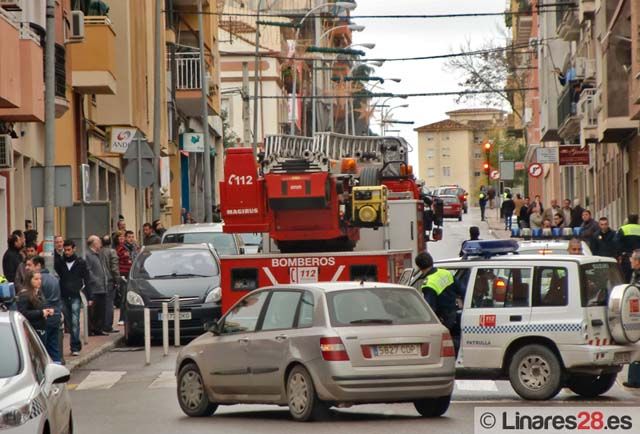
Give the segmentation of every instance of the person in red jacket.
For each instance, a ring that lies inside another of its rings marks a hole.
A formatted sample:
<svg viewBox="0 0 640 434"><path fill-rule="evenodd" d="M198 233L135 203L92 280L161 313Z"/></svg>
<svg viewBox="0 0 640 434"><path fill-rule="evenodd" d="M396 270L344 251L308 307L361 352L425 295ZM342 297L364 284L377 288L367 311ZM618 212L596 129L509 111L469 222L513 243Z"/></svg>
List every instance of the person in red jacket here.
<svg viewBox="0 0 640 434"><path fill-rule="evenodd" d="M126 279L128 278L130 270L132 266L132 262L129 251L125 245L125 235L124 231L117 231L115 234L115 239L116 245L114 246L118 257L119 265L119 271L121 278L119 283L118 292L115 298L120 311L119 325L124 325L126 294Z"/></svg>

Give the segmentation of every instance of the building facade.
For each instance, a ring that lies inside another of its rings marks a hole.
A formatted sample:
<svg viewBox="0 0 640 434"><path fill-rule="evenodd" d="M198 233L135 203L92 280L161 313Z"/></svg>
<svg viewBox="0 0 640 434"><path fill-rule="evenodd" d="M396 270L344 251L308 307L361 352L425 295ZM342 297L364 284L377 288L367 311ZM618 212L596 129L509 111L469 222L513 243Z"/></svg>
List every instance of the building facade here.
<svg viewBox="0 0 640 434"><path fill-rule="evenodd" d="M483 165L486 159L483 144L498 132L504 128L505 113L501 110L489 108L478 109L464 109L447 112L449 118L441 121L419 127L415 129L418 135L419 178L423 180L428 188L435 188L442 185L457 184L469 192L479 191L481 185L487 185L487 179L483 169Z"/></svg>

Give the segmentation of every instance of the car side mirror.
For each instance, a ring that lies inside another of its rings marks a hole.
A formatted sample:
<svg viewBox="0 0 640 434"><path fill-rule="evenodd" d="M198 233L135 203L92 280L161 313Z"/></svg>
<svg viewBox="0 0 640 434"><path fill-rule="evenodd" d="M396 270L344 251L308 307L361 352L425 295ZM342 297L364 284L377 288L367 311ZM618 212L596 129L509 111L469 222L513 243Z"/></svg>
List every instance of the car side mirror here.
<svg viewBox="0 0 640 434"><path fill-rule="evenodd" d="M209 329L209 333L210 331L213 335L218 336L221 334L221 326L219 322L215 322Z"/></svg>
<svg viewBox="0 0 640 434"><path fill-rule="evenodd" d="M70 371L65 367L61 365L53 363L51 363L46 366L45 372L46 378L53 384L58 384L67 383L70 379Z"/></svg>

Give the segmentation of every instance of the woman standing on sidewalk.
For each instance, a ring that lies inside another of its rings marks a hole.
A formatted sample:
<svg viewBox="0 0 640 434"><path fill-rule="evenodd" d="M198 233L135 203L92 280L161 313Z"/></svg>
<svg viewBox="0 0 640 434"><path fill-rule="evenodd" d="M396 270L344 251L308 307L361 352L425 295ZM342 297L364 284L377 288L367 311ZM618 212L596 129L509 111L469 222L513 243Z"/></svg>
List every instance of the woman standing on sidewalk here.
<svg viewBox="0 0 640 434"><path fill-rule="evenodd" d="M119 288L119 293L116 297L119 302L118 304L120 309L119 325L124 325L124 319L126 315L126 283L132 264L131 256L125 244L125 231L117 231L115 240L116 244L115 248L118 258L119 271L120 275Z"/></svg>
<svg viewBox="0 0 640 434"><path fill-rule="evenodd" d="M25 317L36 331L44 344L44 339L46 331L46 318L54 314L54 309L50 308L44 308L45 304L45 300L41 291L42 279L40 273L29 270L25 274L24 286L18 295L17 307L19 312Z"/></svg>

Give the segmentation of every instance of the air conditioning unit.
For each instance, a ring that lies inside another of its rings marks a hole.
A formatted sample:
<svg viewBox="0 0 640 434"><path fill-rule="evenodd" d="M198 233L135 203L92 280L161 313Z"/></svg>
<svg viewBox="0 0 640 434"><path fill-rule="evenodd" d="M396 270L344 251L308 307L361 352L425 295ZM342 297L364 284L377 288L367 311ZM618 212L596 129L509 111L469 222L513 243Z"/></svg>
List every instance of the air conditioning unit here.
<svg viewBox="0 0 640 434"><path fill-rule="evenodd" d="M13 152L12 139L10 135L6 134L2 134L0 137L0 169L8 169L13 168Z"/></svg>
<svg viewBox="0 0 640 434"><path fill-rule="evenodd" d="M70 32L68 36L68 42L82 42L85 37L85 30L84 13L81 11L75 10L71 12Z"/></svg>
<svg viewBox="0 0 640 434"><path fill-rule="evenodd" d="M5 10L12 11L21 11L22 9L22 0L0 0L0 7L4 8Z"/></svg>

